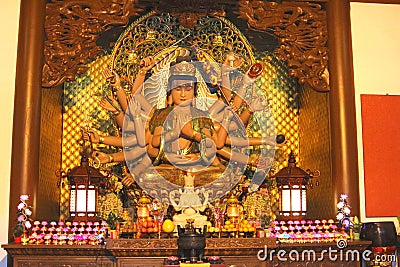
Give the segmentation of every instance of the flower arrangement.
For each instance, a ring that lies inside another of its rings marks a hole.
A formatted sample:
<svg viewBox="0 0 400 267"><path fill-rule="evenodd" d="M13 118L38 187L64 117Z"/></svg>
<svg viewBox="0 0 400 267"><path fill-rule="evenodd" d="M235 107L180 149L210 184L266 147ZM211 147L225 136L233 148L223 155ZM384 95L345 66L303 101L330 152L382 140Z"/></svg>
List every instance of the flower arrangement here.
<svg viewBox="0 0 400 267"><path fill-rule="evenodd" d="M350 228L352 224L350 217L351 208L348 204L347 199L348 201L348 196L344 194L340 194L340 199L337 205L338 210L337 213L336 218L340 226L344 228L344 230L348 231Z"/></svg>
<svg viewBox="0 0 400 267"><path fill-rule="evenodd" d="M17 221L18 221L15 227L14 228L14 234L13 232L14 237L18 237L23 235L24 232L32 227L30 216L32 215L32 211L30 206L27 203L28 199L29 201L29 196L27 195L20 195L20 200L17 207Z"/></svg>
<svg viewBox="0 0 400 267"><path fill-rule="evenodd" d="M123 215L123 204L119 196L120 191L123 187L122 183L115 176L111 176L108 180L106 185L104 185L104 190L100 190L100 194L98 198L98 214L99 218L107 222L108 226L111 230L115 230L118 223L123 221L122 217Z"/></svg>

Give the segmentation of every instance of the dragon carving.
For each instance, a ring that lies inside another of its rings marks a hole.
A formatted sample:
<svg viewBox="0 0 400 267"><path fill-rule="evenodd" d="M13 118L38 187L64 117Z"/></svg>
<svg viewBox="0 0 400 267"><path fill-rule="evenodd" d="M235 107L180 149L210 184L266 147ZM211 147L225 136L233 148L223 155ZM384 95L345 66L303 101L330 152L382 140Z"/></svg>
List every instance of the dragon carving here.
<svg viewBox="0 0 400 267"><path fill-rule="evenodd" d="M136 7L135 0L109 0L89 1L69 0L63 1L57 0L53 0L46 5L45 33L47 38L44 44L44 62L42 80L43 87L54 87L59 85L66 81L70 81L74 79L76 74L82 74L86 69L86 64L102 52L102 48L96 44L99 35L114 26L121 25L127 25L131 16L137 15L142 10Z"/></svg>
<svg viewBox="0 0 400 267"><path fill-rule="evenodd" d="M286 61L290 68L290 75L297 78L301 84L305 84L318 91L324 92L329 91L328 52L327 44L328 38L326 20L326 13L322 8L320 4L314 3L295 1L297 2L287 2L283 1L282 3L252 0L240 0L239 18L245 19L249 27L254 30L266 32L278 38L280 46L275 52L280 59Z"/></svg>

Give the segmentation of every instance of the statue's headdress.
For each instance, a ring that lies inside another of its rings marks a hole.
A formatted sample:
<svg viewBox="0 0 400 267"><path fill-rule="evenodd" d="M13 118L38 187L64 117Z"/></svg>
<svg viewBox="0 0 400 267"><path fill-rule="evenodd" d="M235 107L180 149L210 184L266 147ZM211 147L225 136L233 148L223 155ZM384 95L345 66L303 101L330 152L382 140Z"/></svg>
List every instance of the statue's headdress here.
<svg viewBox="0 0 400 267"><path fill-rule="evenodd" d="M176 62L175 64L171 65L170 69L170 73L168 83L168 91L172 90L172 82L176 80L185 81L190 81L195 83L197 82L196 73L196 69L195 65L191 62L191 58L189 57L177 57Z"/></svg>

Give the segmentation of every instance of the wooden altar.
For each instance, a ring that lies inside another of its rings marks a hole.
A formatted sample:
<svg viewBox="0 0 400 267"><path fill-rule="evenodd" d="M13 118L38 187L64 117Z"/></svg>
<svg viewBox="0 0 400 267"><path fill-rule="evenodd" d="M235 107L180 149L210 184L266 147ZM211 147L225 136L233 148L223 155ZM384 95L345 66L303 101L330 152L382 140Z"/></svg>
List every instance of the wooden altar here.
<svg viewBox="0 0 400 267"><path fill-rule="evenodd" d="M155 267L163 266L164 259L170 256L177 255L177 243L175 238L167 239L124 239L107 239L105 245L94 246L86 245L67 245L63 246L51 245L28 245L8 244L1 246L12 256L13 267L22 266L36 267L43 266L54 266L58 267L65 266L75 267L92 266L121 267ZM273 238L207 238L206 256L216 255L220 256L226 265L254 267L279 266L319 266L361 266L361 253L371 244L371 241L349 241L343 250L338 249L336 242L306 243L279 243ZM265 260L259 260L257 256L264 257L265 247L269 253ZM290 258L295 259L297 254L292 252L296 250L299 256L298 260L289 260ZM360 260L356 260L355 256L359 252ZM315 256L308 253L315 251ZM328 252L332 250L331 259ZM305 255L302 261L301 255Z"/></svg>

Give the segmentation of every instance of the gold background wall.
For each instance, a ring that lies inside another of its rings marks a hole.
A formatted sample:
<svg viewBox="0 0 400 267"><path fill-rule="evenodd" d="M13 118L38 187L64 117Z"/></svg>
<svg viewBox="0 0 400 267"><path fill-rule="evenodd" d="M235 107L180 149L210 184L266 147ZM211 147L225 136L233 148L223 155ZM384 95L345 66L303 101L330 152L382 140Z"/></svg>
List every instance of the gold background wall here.
<svg viewBox="0 0 400 267"><path fill-rule="evenodd" d="M319 93L308 88L302 88L301 91L299 115L300 155L299 166L306 170L307 169L320 171L320 177L312 179L312 188L308 188L308 212L307 217L317 219L332 218L334 212L329 204L333 202L331 172L330 161L329 110L329 94L325 93Z"/></svg>
<svg viewBox="0 0 400 267"><path fill-rule="evenodd" d="M53 89L42 89L41 122L40 149L39 190L37 203L41 206L37 210L37 214L35 214L35 218L39 219L54 220L58 220L59 216L59 203L60 191L58 187L58 178L55 173L60 170L61 162L61 148L62 126L62 104L63 92L61 88L55 88Z"/></svg>

